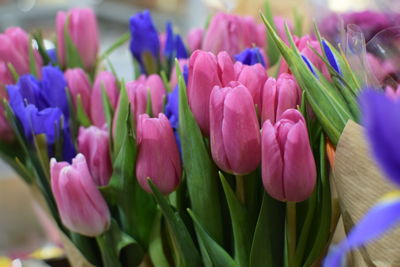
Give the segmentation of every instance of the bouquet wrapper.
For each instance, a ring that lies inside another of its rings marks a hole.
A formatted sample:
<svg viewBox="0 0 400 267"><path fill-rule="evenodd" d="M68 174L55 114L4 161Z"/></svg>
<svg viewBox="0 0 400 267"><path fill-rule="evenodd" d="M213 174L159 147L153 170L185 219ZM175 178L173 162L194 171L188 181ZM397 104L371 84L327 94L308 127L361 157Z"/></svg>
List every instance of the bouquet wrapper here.
<svg viewBox="0 0 400 267"><path fill-rule="evenodd" d="M86 258L82 254L79 250L65 234L59 229L58 230L59 238L61 242L64 249L65 254L69 262L72 267L96 267L88 262ZM38 204L43 210L48 219L52 221L53 225L57 228L56 223L52 219L48 209L47 205L40 192L35 186L31 186L30 189L32 195Z"/></svg>
<svg viewBox="0 0 400 267"><path fill-rule="evenodd" d="M352 228L375 203L385 194L396 189L383 175L374 161L367 144L362 127L353 121L349 121L346 126L337 145L333 171L334 184L337 190L345 232L348 233ZM350 258L353 266L400 266L400 255L399 251L400 247L400 226L383 235L383 237L361 249L353 252Z"/></svg>

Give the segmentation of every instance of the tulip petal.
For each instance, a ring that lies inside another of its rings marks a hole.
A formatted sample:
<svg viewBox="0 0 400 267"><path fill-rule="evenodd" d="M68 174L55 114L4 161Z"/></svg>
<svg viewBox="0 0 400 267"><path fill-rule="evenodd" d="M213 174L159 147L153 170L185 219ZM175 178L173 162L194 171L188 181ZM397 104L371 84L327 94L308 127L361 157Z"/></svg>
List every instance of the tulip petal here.
<svg viewBox="0 0 400 267"><path fill-rule="evenodd" d="M287 201L299 202L308 198L314 189L316 180L316 168L314 159L308 139L308 135L306 127L302 121L300 121L293 125L288 133L284 149L284 166L283 171L284 191Z"/></svg>
<svg viewBox="0 0 400 267"><path fill-rule="evenodd" d="M223 141L225 150L230 167L235 174L246 174L251 172L257 168L261 160L260 135L259 125L252 98L247 89L243 86L239 86L230 90L225 99L224 106L222 128Z"/></svg>
<svg viewBox="0 0 400 267"><path fill-rule="evenodd" d="M285 198L282 173L283 175L283 166L282 155L276 136L276 131L274 127L268 119L263 125L262 130L262 142L261 146L262 150L262 178L265 189L271 196L284 202Z"/></svg>

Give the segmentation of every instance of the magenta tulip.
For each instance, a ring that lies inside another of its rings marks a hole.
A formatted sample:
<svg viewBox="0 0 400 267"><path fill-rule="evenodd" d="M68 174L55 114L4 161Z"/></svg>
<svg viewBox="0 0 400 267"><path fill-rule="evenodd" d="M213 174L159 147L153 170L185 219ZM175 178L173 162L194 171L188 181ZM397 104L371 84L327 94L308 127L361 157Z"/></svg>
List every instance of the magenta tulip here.
<svg viewBox="0 0 400 267"><path fill-rule="evenodd" d="M210 137L212 157L220 169L236 175L241 175L249 173L255 170L259 164L261 159L260 138L260 130L252 96L247 88L237 83L232 83L233 87L228 87L222 88L216 85L211 93L210 104Z"/></svg>
<svg viewBox="0 0 400 267"><path fill-rule="evenodd" d="M278 122L274 125L268 120L263 124L262 131L262 178L265 190L274 198L281 201L285 201L298 202L306 200L312 193L314 189L316 181L316 167L312 151L310 146L308 134L304 119L300 112L294 109L289 109L283 113Z"/></svg>
<svg viewBox="0 0 400 267"><path fill-rule="evenodd" d="M83 154L87 160L88 165L92 178L94 182L97 186L103 186L107 185L111 177L113 169L112 168L111 157L109 147L109 135L107 129L101 129L95 126L91 126L88 128L81 127L79 130L78 142L79 152Z"/></svg>
<svg viewBox="0 0 400 267"><path fill-rule="evenodd" d="M52 190L62 222L69 229L80 234L93 237L101 234L109 228L110 222L110 213L107 205L91 176L85 158L82 154L78 154L72 161L71 165L66 162L58 162L53 158L50 163L51 167L51 186Z"/></svg>
<svg viewBox="0 0 400 267"><path fill-rule="evenodd" d="M193 28L188 34L187 39L188 47L191 52L195 51L196 50L201 49L203 36L204 34L204 29L202 28Z"/></svg>
<svg viewBox="0 0 400 267"><path fill-rule="evenodd" d="M86 74L82 69L78 68L70 69L65 71L64 75L68 85L68 89L71 96L72 102L76 109L78 95L80 96L83 107L86 114L90 115L90 103L91 87L90 83Z"/></svg>
<svg viewBox="0 0 400 267"><path fill-rule="evenodd" d="M197 50L192 55L189 60L189 66L188 89L187 89L189 105L198 124L204 136L209 136L209 104L211 92L214 86L224 86L231 81L235 80L235 74L232 60L231 60L229 55L225 52L221 52L217 57L209 52Z"/></svg>
<svg viewBox="0 0 400 267"><path fill-rule="evenodd" d="M18 27L9 27L4 33L0 34L0 87L15 82L8 68L7 64L11 64L19 75L30 73L29 56L29 46L31 45L29 42L29 35L22 29ZM34 57L38 74L40 76L40 69L42 65L42 61L37 49L33 49Z"/></svg>
<svg viewBox="0 0 400 267"><path fill-rule="evenodd" d="M160 76L156 74L153 74L148 76L146 81L145 83L146 89L150 91L151 103L152 114L157 115L163 111L163 106L164 98L166 95L166 90L164 86L163 82Z"/></svg>
<svg viewBox="0 0 400 267"><path fill-rule="evenodd" d="M66 56L66 44L64 38L64 29L67 18L69 19L68 32L73 42L77 49L85 68L90 68L94 66L99 48L99 37L97 21L93 10L86 8L79 9L75 8L66 13L62 11L58 11L56 18L57 48L58 59L64 67L67 61Z"/></svg>
<svg viewBox="0 0 400 267"><path fill-rule="evenodd" d="M150 187L149 187L147 179L150 178L160 192L166 195L174 191L179 184L182 174L180 157L177 144L170 124L167 118L164 114L160 113L158 118L150 118L146 113L139 116L137 127L137 133L138 153L136 165L136 176L141 187L148 192L152 192Z"/></svg>
<svg viewBox="0 0 400 267"><path fill-rule="evenodd" d="M241 62L236 62L235 64L236 80L244 85L248 89L252 96L254 101L254 104L258 106L258 109L261 109L261 94L264 84L267 79L267 75L266 70L261 64L249 65L242 64Z"/></svg>
<svg viewBox="0 0 400 267"><path fill-rule="evenodd" d="M217 13L213 17L207 30L204 35L202 46L203 50L212 52L215 54L222 51L226 51L229 55L233 56L239 53L245 48L251 47L255 44L256 46L263 47L266 39L261 36L257 23L251 17L242 17L235 15L223 13Z"/></svg>
<svg viewBox="0 0 400 267"><path fill-rule="evenodd" d="M108 97L113 108L115 108L117 104L119 95L119 90L117 84L117 80L111 72L107 71L100 72L96 77L91 95L90 104L91 102L90 110L90 114L93 124L99 127L103 127L106 121L104 112L103 103L102 93L104 88Z"/></svg>
<svg viewBox="0 0 400 267"><path fill-rule="evenodd" d="M288 109L295 109L300 103L300 89L297 84L297 83L292 75L286 73L282 73L277 80L272 77L267 80L264 86L262 96L262 111L261 115L262 121L270 120L272 124L279 120L280 116Z"/></svg>

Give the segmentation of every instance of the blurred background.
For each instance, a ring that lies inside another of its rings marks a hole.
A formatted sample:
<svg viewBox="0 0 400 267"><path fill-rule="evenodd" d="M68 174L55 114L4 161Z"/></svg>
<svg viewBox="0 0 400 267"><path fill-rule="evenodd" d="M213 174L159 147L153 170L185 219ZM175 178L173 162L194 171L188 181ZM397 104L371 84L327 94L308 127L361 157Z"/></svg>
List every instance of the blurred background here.
<svg viewBox="0 0 400 267"><path fill-rule="evenodd" d="M50 40L54 40L54 24L55 16L58 10L65 10L75 7L90 7L94 9L97 15L100 29L101 51L105 50L123 34L128 32L128 20L133 14L144 9L151 10L154 21L159 31L164 31L165 21L171 21L178 32L184 37L192 27L204 27L208 17L217 11L231 12L243 15L251 15L258 18L258 12L263 9L264 0L0 0L0 32L11 26L19 26L29 31L37 29L43 29L44 36ZM25 203L33 203L28 190L21 180L16 178L12 171L0 160L0 266L10 266L10 262L1 260L1 256L9 252L10 247L21 249L21 253L26 250L41 246L47 242L42 226L44 222L39 223L36 215L38 211L32 206ZM282 0L278 1L270 1L274 15L282 16L292 20L294 11L303 16L308 26L315 17L317 21L330 12L358 11L368 9L373 9L382 11L395 10L399 11L400 1L396 0ZM133 76L133 71L130 53L127 42L124 46L113 52L109 58L120 77L131 80ZM14 262L14 266L43 266L42 263L36 262L30 263Z"/></svg>

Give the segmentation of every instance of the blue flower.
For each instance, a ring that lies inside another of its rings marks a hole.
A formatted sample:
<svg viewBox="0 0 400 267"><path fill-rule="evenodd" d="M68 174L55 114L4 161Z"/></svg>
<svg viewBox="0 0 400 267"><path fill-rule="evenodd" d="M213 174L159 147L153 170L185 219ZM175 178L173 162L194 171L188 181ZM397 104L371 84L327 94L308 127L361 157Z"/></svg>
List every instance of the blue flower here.
<svg viewBox="0 0 400 267"><path fill-rule="evenodd" d="M361 247L367 243L372 241L381 236L385 232L396 225L400 222L400 192L390 193L374 206L351 231L346 239L336 246L332 248L330 252L324 261L323 267L337 267L344 266L345 256L349 251Z"/></svg>
<svg viewBox="0 0 400 267"><path fill-rule="evenodd" d="M173 31L171 22L167 22L166 25L166 40L165 47L163 52L165 57L170 61L174 60L176 58L180 59L181 58L188 58L188 53L186 48L179 34L174 34Z"/></svg>
<svg viewBox="0 0 400 267"><path fill-rule="evenodd" d="M342 74L341 70L340 69L339 65L334 54L329 46L325 40L322 40L322 45L326 56L328 61L332 67L337 73Z"/></svg>
<svg viewBox="0 0 400 267"><path fill-rule="evenodd" d="M259 48L255 47L253 48L247 48L240 53L236 55L235 56L236 61L239 61L247 65L254 65L258 63L262 64L265 68L266 66L266 64Z"/></svg>
<svg viewBox="0 0 400 267"><path fill-rule="evenodd" d="M359 100L362 113L362 123L365 129L372 152L375 159L388 178L397 185L400 186L400 144L397 138L400 134L400 101L391 99L382 92L377 89L370 88L364 90L360 95ZM375 205L353 229L349 234L346 240L334 247L325 260L324 267L332 267L341 266L345 259L347 252L362 246L372 241L400 222L400 191L390 193Z"/></svg>
<svg viewBox="0 0 400 267"><path fill-rule="evenodd" d="M139 63L141 67L142 73L146 72L144 65L144 59L143 57L144 53L149 53L153 58L156 63L159 58L160 44L158 33L154 25L149 11L146 10L135 15L130 18L130 27L131 37L130 48L131 52L134 57Z"/></svg>
<svg viewBox="0 0 400 267"><path fill-rule="evenodd" d="M315 71L314 67L307 57L303 55L301 55L301 56L303 60L306 64L309 69L313 74L314 76L318 78L318 77Z"/></svg>
<svg viewBox="0 0 400 267"><path fill-rule="evenodd" d="M7 86L9 97L9 103L15 115L20 122L25 136L31 143L33 139L33 135L44 134L46 135L47 142L50 146L54 144L61 134L63 137L63 159L69 161L75 156L75 149L71 140L68 126L69 114L69 107L65 89L66 83L62 72L56 67L47 66L42 68L42 80L38 81L35 77L29 74L21 76L17 84ZM55 130L61 128L60 123L63 118L63 126L60 133ZM52 149L49 149L50 156L52 156Z"/></svg>
<svg viewBox="0 0 400 267"><path fill-rule="evenodd" d="M172 127L174 131L175 137L180 151L181 153L181 148L179 134L178 135L179 119L179 91L178 84L173 90L172 92L167 95L167 103L165 106L165 114L169 120ZM183 70L183 74L182 72L186 85L188 82L188 66L184 64Z"/></svg>
<svg viewBox="0 0 400 267"><path fill-rule="evenodd" d="M397 139L400 134L400 102L391 99L385 95L385 94L372 89L367 89L362 92L359 99L362 115L362 123L365 128L370 145L374 156L380 167L391 181L400 186L400 141Z"/></svg>
<svg viewBox="0 0 400 267"><path fill-rule="evenodd" d="M52 49L47 49L46 52L50 59L50 63L54 65L58 63L57 58L57 53L56 48L50 48Z"/></svg>

